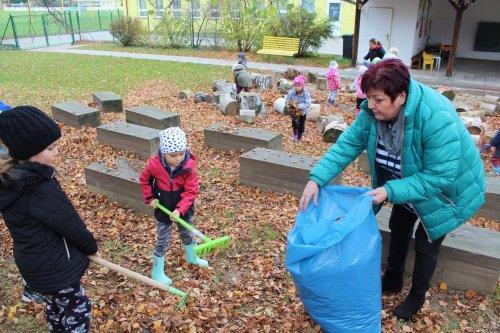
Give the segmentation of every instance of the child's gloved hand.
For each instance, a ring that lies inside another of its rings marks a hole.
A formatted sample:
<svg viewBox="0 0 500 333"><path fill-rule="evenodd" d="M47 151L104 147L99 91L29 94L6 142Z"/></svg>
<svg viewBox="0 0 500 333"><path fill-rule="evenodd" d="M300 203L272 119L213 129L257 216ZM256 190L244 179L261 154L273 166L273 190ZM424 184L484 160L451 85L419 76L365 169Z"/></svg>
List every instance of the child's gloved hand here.
<svg viewBox="0 0 500 333"><path fill-rule="evenodd" d="M180 213L179 210L175 209L172 213L174 215L178 217L180 217Z"/></svg>
<svg viewBox="0 0 500 333"><path fill-rule="evenodd" d="M159 203L159 200L157 199L152 199L154 200L150 201L149 205L154 208L156 208L158 203Z"/></svg>

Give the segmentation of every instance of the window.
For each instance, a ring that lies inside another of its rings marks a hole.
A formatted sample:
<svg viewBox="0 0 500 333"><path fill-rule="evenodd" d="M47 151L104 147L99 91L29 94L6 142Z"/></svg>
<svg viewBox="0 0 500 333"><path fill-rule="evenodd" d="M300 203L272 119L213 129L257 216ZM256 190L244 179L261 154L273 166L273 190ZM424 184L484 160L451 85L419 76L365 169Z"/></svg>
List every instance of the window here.
<svg viewBox="0 0 500 333"><path fill-rule="evenodd" d="M142 17L148 17L147 10L146 0L139 0L139 16Z"/></svg>
<svg viewBox="0 0 500 333"><path fill-rule="evenodd" d="M201 8L200 4L200 0L192 0L190 4L190 11L193 18L194 19L199 19L200 17L200 8Z"/></svg>
<svg viewBox="0 0 500 333"><path fill-rule="evenodd" d="M315 10L315 1L313 0L302 0L302 8L310 12L314 12Z"/></svg>
<svg viewBox="0 0 500 333"><path fill-rule="evenodd" d="M220 16L220 6L219 1L210 1L209 7L210 13L210 18L213 19L218 19Z"/></svg>
<svg viewBox="0 0 500 333"><path fill-rule="evenodd" d="M181 16L181 0L173 0L172 3L172 14L174 18L180 18Z"/></svg>
<svg viewBox="0 0 500 333"><path fill-rule="evenodd" d="M155 11L155 15L157 18L161 18L164 17L165 13L164 5L163 4L163 0L155 0L156 9Z"/></svg>
<svg viewBox="0 0 500 333"><path fill-rule="evenodd" d="M329 20L333 22L339 22L340 16L340 3L330 3L329 6Z"/></svg>

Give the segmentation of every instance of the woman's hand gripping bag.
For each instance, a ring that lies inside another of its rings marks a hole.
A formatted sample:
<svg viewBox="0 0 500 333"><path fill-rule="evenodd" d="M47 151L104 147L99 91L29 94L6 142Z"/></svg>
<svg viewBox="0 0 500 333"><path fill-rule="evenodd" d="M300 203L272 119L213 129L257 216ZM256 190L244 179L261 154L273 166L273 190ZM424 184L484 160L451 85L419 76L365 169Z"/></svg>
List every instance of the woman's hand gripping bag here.
<svg viewBox="0 0 500 333"><path fill-rule="evenodd" d="M338 186L327 186L321 190L317 207L311 203L305 212L298 212L296 219L296 223L288 235L285 264L293 279L299 296L311 318L322 327L325 332L339 333L350 332L363 333L361 332L380 333L381 327L381 238L372 208L372 198L365 194L369 189Z"/></svg>

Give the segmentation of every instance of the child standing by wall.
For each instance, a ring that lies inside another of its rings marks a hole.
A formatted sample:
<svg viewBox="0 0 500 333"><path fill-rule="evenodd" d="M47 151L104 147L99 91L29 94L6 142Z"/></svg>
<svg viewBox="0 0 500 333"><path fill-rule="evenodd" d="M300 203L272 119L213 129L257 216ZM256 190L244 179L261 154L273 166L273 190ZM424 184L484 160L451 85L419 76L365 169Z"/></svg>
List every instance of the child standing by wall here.
<svg viewBox="0 0 500 333"><path fill-rule="evenodd" d="M0 211L12 236L14 259L21 274L31 288L37 292L41 293L46 304L45 314L49 329L53 332L88 332L90 324L91 304L80 281L89 264L87 255L94 254L99 255L96 241L85 225L55 178L56 174L52 164L58 152L57 141L61 136L61 132L57 124L39 109L31 106L20 106L0 113L0 138L8 148L9 156L0 162Z"/></svg>
<svg viewBox="0 0 500 333"><path fill-rule="evenodd" d="M292 117L293 141L301 141L305 128L305 124L307 112L312 102L310 94L305 86L305 76L299 75L294 78L293 83L293 88L290 90L285 98L285 102L287 107L291 107L290 106L293 101L300 113L299 117L294 117L292 112Z"/></svg>
<svg viewBox="0 0 500 333"><path fill-rule="evenodd" d="M328 104L332 106L334 105L336 98L338 90L341 88L340 75L338 69L338 65L336 61L332 60L329 65L329 68L326 74L327 81L329 94L328 95Z"/></svg>
<svg viewBox="0 0 500 333"><path fill-rule="evenodd" d="M355 114L358 115L360 111L360 107L361 103L368 97L364 93L361 88L361 82L363 74L366 72L367 68L366 66L360 66L359 71L360 69L360 73L356 78L354 82L354 87L356 91L356 96L357 98L356 103Z"/></svg>
<svg viewBox="0 0 500 333"><path fill-rule="evenodd" d="M196 171L196 157L189 152L187 145L187 138L185 133L180 127L171 127L160 132L160 148L158 154L150 159L146 167L139 177L144 203L148 204L155 208L154 216L156 220L157 234L157 240L153 255L152 279L170 285L173 281L164 273L164 257L171 240L172 222L168 216L155 207L159 203L191 224L194 212L194 203L199 191L198 177ZM184 247L186 262L204 267L208 267L208 262L197 257L195 250L196 244L191 233L180 225L176 221Z"/></svg>

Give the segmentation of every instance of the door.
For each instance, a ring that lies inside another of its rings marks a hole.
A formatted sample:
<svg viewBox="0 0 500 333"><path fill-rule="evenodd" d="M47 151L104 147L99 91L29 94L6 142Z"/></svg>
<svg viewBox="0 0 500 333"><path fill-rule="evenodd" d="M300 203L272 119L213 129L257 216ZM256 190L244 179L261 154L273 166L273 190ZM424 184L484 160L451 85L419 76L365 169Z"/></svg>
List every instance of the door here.
<svg viewBox="0 0 500 333"><path fill-rule="evenodd" d="M393 8L386 8L370 7L367 11L367 20L369 28L365 30L368 34L362 42L360 39L360 43L365 43L366 47L366 50L368 50L368 42L370 38L375 38L381 42L383 46L387 51L390 45L393 13Z"/></svg>

